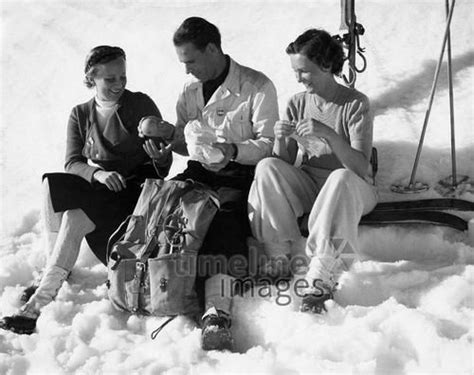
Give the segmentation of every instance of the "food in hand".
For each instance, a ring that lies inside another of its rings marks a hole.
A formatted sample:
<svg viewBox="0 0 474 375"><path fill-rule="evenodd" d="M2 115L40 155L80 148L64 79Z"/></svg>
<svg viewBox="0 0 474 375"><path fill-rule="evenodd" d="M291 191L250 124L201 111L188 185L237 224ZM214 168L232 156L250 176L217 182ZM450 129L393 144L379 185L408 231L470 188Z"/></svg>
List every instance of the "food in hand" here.
<svg viewBox="0 0 474 375"><path fill-rule="evenodd" d="M172 140L174 131L174 126L163 120L155 116L146 116L141 119L138 128L139 136L146 138L152 139L159 142L164 142L168 143Z"/></svg>

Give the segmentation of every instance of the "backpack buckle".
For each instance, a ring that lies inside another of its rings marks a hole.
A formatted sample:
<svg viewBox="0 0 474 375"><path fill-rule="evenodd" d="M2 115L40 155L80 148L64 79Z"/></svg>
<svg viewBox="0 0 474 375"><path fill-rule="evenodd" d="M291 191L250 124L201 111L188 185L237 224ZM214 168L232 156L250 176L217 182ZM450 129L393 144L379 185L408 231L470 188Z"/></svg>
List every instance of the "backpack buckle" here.
<svg viewBox="0 0 474 375"><path fill-rule="evenodd" d="M138 281L140 286L142 285L143 281L143 277L145 273L145 269L146 267L145 263L140 262L136 262L135 269L135 277Z"/></svg>
<svg viewBox="0 0 474 375"><path fill-rule="evenodd" d="M160 280L160 282L159 286L161 291L164 292L165 292L167 288L168 280L166 278L162 277Z"/></svg>

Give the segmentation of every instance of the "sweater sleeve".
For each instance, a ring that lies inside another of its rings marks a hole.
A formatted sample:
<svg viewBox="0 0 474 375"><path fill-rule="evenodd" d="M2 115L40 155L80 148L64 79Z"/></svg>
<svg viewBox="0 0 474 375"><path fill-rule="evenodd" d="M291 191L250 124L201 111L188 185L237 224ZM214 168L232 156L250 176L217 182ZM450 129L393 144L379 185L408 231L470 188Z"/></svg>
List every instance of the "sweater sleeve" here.
<svg viewBox="0 0 474 375"><path fill-rule="evenodd" d="M162 120L162 116L158 108L154 102L148 95L142 93L143 97L143 108L144 116L152 116L152 115L157 117Z"/></svg>
<svg viewBox="0 0 474 375"><path fill-rule="evenodd" d="M370 104L368 98L364 97L362 99L352 102L349 111L349 121L348 121L350 140L351 146L363 152L369 161L372 147L373 129L373 115L370 109Z"/></svg>
<svg viewBox="0 0 474 375"><path fill-rule="evenodd" d="M87 158L81 154L85 144L85 129L81 129L78 107L75 107L72 111L68 121L67 132L66 158L65 165L65 171L68 173L74 174L79 176L92 183L92 177L95 171L101 168L92 166L87 163Z"/></svg>

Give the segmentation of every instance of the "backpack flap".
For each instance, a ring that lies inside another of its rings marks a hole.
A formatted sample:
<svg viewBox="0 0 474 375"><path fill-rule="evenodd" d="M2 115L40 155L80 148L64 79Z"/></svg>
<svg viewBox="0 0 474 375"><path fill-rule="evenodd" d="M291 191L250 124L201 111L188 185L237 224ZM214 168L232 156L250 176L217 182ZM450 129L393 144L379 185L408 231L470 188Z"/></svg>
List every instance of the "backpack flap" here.
<svg viewBox="0 0 474 375"><path fill-rule="evenodd" d="M150 291L150 306L152 314L158 316L165 316L181 314L192 314L197 313L200 309L194 285L196 275L197 253L193 251L182 251L177 253L165 254L153 259L148 259Z"/></svg>

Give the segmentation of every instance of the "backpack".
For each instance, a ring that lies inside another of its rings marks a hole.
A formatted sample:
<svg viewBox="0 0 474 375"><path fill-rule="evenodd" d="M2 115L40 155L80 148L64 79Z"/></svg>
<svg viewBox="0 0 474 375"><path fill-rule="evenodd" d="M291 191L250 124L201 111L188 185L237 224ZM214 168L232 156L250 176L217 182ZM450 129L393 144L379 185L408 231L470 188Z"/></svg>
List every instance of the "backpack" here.
<svg viewBox="0 0 474 375"><path fill-rule="evenodd" d="M167 181L155 179L147 179L133 212L120 226L110 238L108 245L108 279L107 283L109 300L116 309L126 312L144 315L165 316L174 316L184 314L197 314L200 310L196 292L194 287L197 255L212 220L218 208L219 203L216 193L204 185L191 181Z"/></svg>

